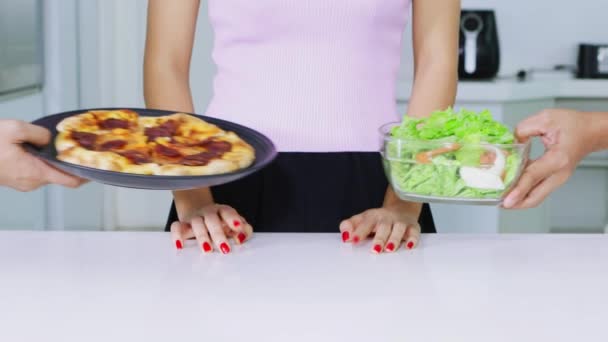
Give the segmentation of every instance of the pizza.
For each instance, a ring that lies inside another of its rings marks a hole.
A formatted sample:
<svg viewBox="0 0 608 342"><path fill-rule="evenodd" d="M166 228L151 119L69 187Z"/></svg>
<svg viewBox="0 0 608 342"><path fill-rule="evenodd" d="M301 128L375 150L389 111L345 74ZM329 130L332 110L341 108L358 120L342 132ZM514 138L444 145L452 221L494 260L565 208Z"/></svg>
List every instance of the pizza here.
<svg viewBox="0 0 608 342"><path fill-rule="evenodd" d="M225 131L218 127L194 116L182 113L176 113L160 117L140 116L137 112L121 109L119 110L97 110L85 112L63 119L57 126L58 135L55 140L58 159L65 162L104 170L147 175L212 175L232 172L249 167L255 159L255 150L235 133Z"/></svg>

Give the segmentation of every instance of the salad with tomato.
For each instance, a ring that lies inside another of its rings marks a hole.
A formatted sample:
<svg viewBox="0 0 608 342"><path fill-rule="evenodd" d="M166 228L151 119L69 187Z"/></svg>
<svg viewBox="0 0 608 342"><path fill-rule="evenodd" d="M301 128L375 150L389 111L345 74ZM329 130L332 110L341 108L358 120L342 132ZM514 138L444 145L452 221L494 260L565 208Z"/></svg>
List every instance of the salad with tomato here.
<svg viewBox="0 0 608 342"><path fill-rule="evenodd" d="M385 170L390 182L397 193L428 196L466 198L492 199L501 198L518 177L522 167L527 159L529 145L517 143L513 133L508 127L494 119L489 111L475 112L463 109L457 112L449 108L443 111L437 111L425 118L414 118L406 116L401 123L385 127L383 155Z"/></svg>

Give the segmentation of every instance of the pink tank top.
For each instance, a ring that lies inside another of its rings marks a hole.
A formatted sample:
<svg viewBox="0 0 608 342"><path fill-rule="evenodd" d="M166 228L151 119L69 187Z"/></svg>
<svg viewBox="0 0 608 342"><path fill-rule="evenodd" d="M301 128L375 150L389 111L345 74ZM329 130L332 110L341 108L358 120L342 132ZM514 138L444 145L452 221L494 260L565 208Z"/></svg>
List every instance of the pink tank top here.
<svg viewBox="0 0 608 342"><path fill-rule="evenodd" d="M214 80L214 93L206 114L246 125L265 134L274 141L281 152L311 152L378 151L380 144L379 127L384 123L397 121L395 90L401 52L401 42L409 8L409 0L208 0L210 20L214 31L213 58L218 68Z"/></svg>

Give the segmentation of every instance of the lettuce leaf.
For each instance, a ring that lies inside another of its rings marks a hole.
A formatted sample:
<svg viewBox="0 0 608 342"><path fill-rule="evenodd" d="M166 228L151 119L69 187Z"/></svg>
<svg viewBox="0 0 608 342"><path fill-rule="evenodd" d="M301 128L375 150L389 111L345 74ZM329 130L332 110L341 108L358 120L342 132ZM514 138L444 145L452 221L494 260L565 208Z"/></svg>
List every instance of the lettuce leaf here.
<svg viewBox="0 0 608 342"><path fill-rule="evenodd" d="M396 138L418 140L435 140L450 137L456 137L455 141L464 142L483 142L495 144L510 144L515 141L514 136L508 127L494 120L490 112L485 110L478 113L464 109L455 113L451 107L443 111L436 111L426 118L413 118L405 115L402 124L393 128L391 135Z"/></svg>

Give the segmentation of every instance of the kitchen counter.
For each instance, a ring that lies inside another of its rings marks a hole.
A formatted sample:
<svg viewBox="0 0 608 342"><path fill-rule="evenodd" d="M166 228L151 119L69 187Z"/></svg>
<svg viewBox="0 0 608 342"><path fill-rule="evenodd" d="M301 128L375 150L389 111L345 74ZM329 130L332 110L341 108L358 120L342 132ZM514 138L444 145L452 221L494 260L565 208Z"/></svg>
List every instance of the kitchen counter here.
<svg viewBox="0 0 608 342"><path fill-rule="evenodd" d="M457 102L506 102L548 99L568 98L587 99L608 99L608 80L600 80L552 78L541 79L519 82L514 79L501 79L493 81L460 81L458 85L457 96ZM411 93L412 85L412 80L399 80L397 87L397 101L408 101Z"/></svg>
<svg viewBox="0 0 608 342"><path fill-rule="evenodd" d="M341 243L338 234L257 234L247 245L236 247L231 255L203 255L191 240L183 251L175 251L167 233L53 232L0 232L0 341L239 341L547 341L608 341L608 293L608 235L444 235L425 236L420 247L412 251L402 249L393 254L376 255L369 253L369 245L355 247Z"/></svg>

